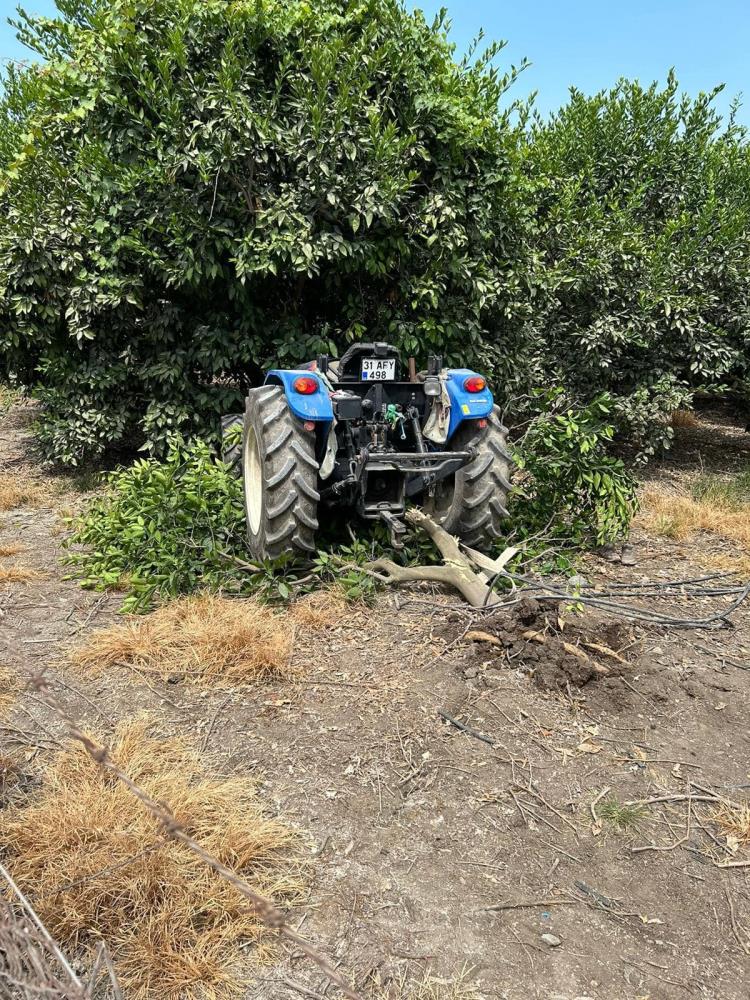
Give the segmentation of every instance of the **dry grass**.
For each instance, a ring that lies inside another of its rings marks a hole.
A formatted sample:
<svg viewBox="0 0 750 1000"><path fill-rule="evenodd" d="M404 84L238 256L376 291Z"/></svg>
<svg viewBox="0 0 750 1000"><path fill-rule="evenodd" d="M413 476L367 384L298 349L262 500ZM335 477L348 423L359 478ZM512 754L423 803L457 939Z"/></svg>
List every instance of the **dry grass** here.
<svg viewBox="0 0 750 1000"><path fill-rule="evenodd" d="M147 616L135 616L121 624L94 632L86 644L70 654L73 665L97 672L125 663L166 678L176 674L184 675L196 681L214 684L219 680L230 684L243 683L292 674L291 657L295 630L290 627L288 618L253 600L236 600L205 594L176 600Z"/></svg>
<svg viewBox="0 0 750 1000"><path fill-rule="evenodd" d="M724 837L735 842L736 846L750 846L750 805L746 804L740 805L723 804L716 812L712 818Z"/></svg>
<svg viewBox="0 0 750 1000"><path fill-rule="evenodd" d="M700 426L700 422L691 410L680 409L672 412L670 419L670 423L673 428L695 428Z"/></svg>
<svg viewBox="0 0 750 1000"><path fill-rule="evenodd" d="M238 890L215 873L184 845L164 839L158 823L120 782L106 774L77 743L53 757L40 785L24 802L0 812L0 844L13 877L25 888L49 930L65 947L88 953L101 938L110 946L128 1000L215 1000L242 992L254 965L274 952L266 932ZM251 782L243 777L217 778L207 774L202 759L177 738L159 739L152 736L145 718L122 724L115 737L113 759L152 797L168 804L178 822L200 844L266 896L284 903L300 898L304 868L296 853L298 837L279 821L264 817ZM252 944L252 962L243 951Z"/></svg>
<svg viewBox="0 0 750 1000"><path fill-rule="evenodd" d="M34 570L16 564L8 567L0 567L0 584L26 582L38 578L43 575Z"/></svg>
<svg viewBox="0 0 750 1000"><path fill-rule="evenodd" d="M5 666L0 666L0 717L5 717L8 710L15 701L20 685L17 674L9 668Z"/></svg>
<svg viewBox="0 0 750 1000"><path fill-rule="evenodd" d="M4 545L0 545L0 557L3 558L19 554L24 551L24 547L17 544L8 544Z"/></svg>
<svg viewBox="0 0 750 1000"><path fill-rule="evenodd" d="M387 987L377 987L373 994L374 1000L481 1000L481 994L467 981L471 970L465 969L457 978L448 980L426 975L419 979L409 981L404 973Z"/></svg>
<svg viewBox="0 0 750 1000"><path fill-rule="evenodd" d="M16 475L0 475L0 511L8 511L24 505L42 503L44 498L44 491L40 484L30 479L25 479Z"/></svg>
<svg viewBox="0 0 750 1000"><path fill-rule="evenodd" d="M722 572L736 573L744 579L750 579L750 553L733 555L719 553L721 554L697 554L698 564L707 569Z"/></svg>
<svg viewBox="0 0 750 1000"><path fill-rule="evenodd" d="M302 628L314 630L328 628L340 623L346 616L351 614L352 607L343 595L334 588L329 588L316 591L305 596L294 602L290 610L291 615L296 624Z"/></svg>
<svg viewBox="0 0 750 1000"><path fill-rule="evenodd" d="M677 540L685 539L698 530L710 532L739 543L750 553L750 510L744 506L737 507L733 502L724 501L720 498L696 499L683 495L676 495L648 487L642 498L641 510L637 519L640 524L652 533Z"/></svg>
<svg viewBox="0 0 750 1000"><path fill-rule="evenodd" d="M22 774L19 762L14 756L0 751L0 808L4 807L6 802L6 798L9 794L18 784L21 779Z"/></svg>

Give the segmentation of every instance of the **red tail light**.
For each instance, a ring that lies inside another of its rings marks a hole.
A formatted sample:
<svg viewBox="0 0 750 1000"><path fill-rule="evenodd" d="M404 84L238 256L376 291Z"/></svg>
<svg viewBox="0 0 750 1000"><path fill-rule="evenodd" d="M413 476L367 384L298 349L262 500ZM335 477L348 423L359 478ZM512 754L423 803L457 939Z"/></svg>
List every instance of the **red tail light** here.
<svg viewBox="0 0 750 1000"><path fill-rule="evenodd" d="M480 376L471 376L465 380L464 385L465 391L472 393L482 392L486 386L486 380Z"/></svg>
<svg viewBox="0 0 750 1000"><path fill-rule="evenodd" d="M318 389L318 383L316 379L308 376L303 376L295 379L293 383L293 387L296 392L302 394L314 394Z"/></svg>

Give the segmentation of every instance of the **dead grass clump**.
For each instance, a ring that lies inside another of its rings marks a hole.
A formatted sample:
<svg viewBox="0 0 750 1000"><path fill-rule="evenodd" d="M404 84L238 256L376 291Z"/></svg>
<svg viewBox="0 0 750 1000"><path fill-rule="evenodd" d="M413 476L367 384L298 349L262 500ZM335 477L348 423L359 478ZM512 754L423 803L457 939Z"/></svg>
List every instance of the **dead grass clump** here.
<svg viewBox="0 0 750 1000"><path fill-rule="evenodd" d="M0 754L0 809L5 807L13 794L15 789L19 786L24 776L20 762L17 758L10 754L4 752Z"/></svg>
<svg viewBox="0 0 750 1000"><path fill-rule="evenodd" d="M15 701L20 685L17 674L4 666L0 666L0 717L4 717L8 709Z"/></svg>
<svg viewBox="0 0 750 1000"><path fill-rule="evenodd" d="M641 510L637 519L642 526L658 535L678 540L686 538L696 531L702 530L720 535L750 549L750 510L746 507L738 508L732 504L720 502L714 499L698 500L682 495L675 495L647 488L642 499Z"/></svg>
<svg viewBox="0 0 750 1000"><path fill-rule="evenodd" d="M334 589L324 589L308 594L293 603L290 609L291 616L299 627L315 630L327 628L340 623L351 610L351 605L347 603L346 598Z"/></svg>
<svg viewBox="0 0 750 1000"><path fill-rule="evenodd" d="M727 803L722 805L714 814L713 819L724 837L738 846L750 846L750 805L746 804L740 805L731 805Z"/></svg>
<svg viewBox="0 0 750 1000"><path fill-rule="evenodd" d="M288 676L292 674L291 657L294 633L285 618L270 608L253 600L236 600L205 594L175 600L147 616L134 616L122 624L96 631L85 645L73 652L70 659L75 665L97 672L125 663L167 678L176 674L184 675L198 682L246 683L271 677Z"/></svg>
<svg viewBox="0 0 750 1000"><path fill-rule="evenodd" d="M33 504L41 502L44 496L44 492L39 484L31 480L26 480L15 475L0 475L0 511L8 511L27 504Z"/></svg>
<svg viewBox="0 0 750 1000"><path fill-rule="evenodd" d="M0 545L0 557L4 558L7 557L19 554L24 551L24 547L17 544L7 544L5 545Z"/></svg>
<svg viewBox="0 0 750 1000"><path fill-rule="evenodd" d="M750 552L746 554L731 555L727 554L700 554L698 557L699 564L707 569L722 572L735 573L746 579L750 579Z"/></svg>
<svg viewBox="0 0 750 1000"><path fill-rule="evenodd" d="M40 577L41 574L34 570L16 564L8 567L0 567L0 584L9 583L25 582Z"/></svg>
<svg viewBox="0 0 750 1000"><path fill-rule="evenodd" d="M102 938L112 952L125 995L134 1000L215 1000L240 993L251 971L244 950L250 943L256 963L272 954L271 940L245 898L184 845L164 838L161 826L123 784L97 766L79 744L69 745L52 759L41 783L23 802L0 813L0 842L6 863L55 938L66 947L88 954ZM207 773L203 761L178 738L159 739L150 734L148 720L140 719L119 726L112 751L113 760L154 799L167 803L182 828L208 851L268 897L284 904L297 900L301 892L303 867L295 851L299 837L279 821L264 816L252 783L245 777L216 778Z"/></svg>
<svg viewBox="0 0 750 1000"><path fill-rule="evenodd" d="M700 425L698 420L693 411L684 409L680 409L672 412L670 419L671 426L674 428L695 428Z"/></svg>

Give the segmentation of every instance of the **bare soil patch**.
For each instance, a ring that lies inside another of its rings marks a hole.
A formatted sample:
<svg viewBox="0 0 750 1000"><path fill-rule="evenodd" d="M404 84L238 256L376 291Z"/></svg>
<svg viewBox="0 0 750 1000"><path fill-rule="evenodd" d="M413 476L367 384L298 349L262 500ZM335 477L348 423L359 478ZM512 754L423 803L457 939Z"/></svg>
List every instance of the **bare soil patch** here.
<svg viewBox="0 0 750 1000"><path fill-rule="evenodd" d="M59 565L59 506L80 503L80 494L60 480L44 506L15 508L3 515L0 545L24 545L24 564L46 576L0 586L0 661L18 673L46 668L70 713L108 731L145 708L157 719L160 734L185 738L204 755L213 773L256 781L258 793L275 814L314 842L309 894L293 911L293 919L366 996L447 998L465 966L475 997L509 1000L637 1000L745 1000L750 976L750 847L740 834L750 795L750 608L735 611L732 628L674 631L596 614L534 606L475 622L451 595L426 587L383 593L374 609L358 608L311 623L293 622L292 676L239 685L217 675L211 687L113 668L89 677L64 662L98 628L115 624L119 596L82 591ZM657 536L640 526L633 532L634 567L587 557L581 572L595 586L699 577L705 559L731 553L736 544L704 529L683 540ZM723 417L702 414L699 428L682 427L669 461L648 472L651 488L667 483L677 490L703 467L729 474L750 462L750 437ZM19 755L32 770L59 751L60 726L45 707L20 692L0 720L0 754ZM309 995L335 997L320 973L300 956L285 952L253 978L245 1000L290 1000ZM24 408L13 407L3 418L0 465L12 456L35 475ZM610 670L586 676L586 661L566 650L563 641ZM663 605L685 614L696 602L673 592ZM466 638L471 628L487 630L501 645ZM418 992L426 974L439 981L435 993ZM707 616L718 602L707 596L698 602ZM541 632L546 642L523 638L523 632ZM585 643L613 650L622 663ZM244 954L249 970L254 961L252 944Z"/></svg>

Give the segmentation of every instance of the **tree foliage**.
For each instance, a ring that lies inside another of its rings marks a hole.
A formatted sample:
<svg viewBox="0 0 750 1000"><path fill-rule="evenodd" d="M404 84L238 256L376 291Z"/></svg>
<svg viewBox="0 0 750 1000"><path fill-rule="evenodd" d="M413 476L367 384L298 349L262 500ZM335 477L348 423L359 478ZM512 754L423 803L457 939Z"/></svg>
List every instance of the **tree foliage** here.
<svg viewBox="0 0 750 1000"><path fill-rule="evenodd" d="M475 62L455 63L440 20L431 25L396 0L110 0L61 0L59 19L23 18L22 37L46 59L45 67L11 77L0 149L2 225L0 229L0 345L13 365L38 368L46 410L40 435L47 452L70 463L123 439L162 449L170 433L218 427L218 415L235 409L243 390L269 362L291 363L366 335L422 355L430 348L457 355L477 348L516 292L497 263L511 259L523 242L511 189L517 135L497 103L514 76L492 68L497 46Z"/></svg>
<svg viewBox="0 0 750 1000"><path fill-rule="evenodd" d="M690 399L694 387L730 385L746 393L750 358L750 153L745 132L731 120L725 125L712 105L718 90L694 99L680 95L672 74L664 88L622 81L613 89L588 98L573 89L568 104L547 121L536 120L528 139L528 164L536 199L533 240L536 256L535 350L527 354L545 367L538 384L561 384L574 398L588 399L592 392L609 391L616 423L648 454L669 438L668 414Z"/></svg>
<svg viewBox="0 0 750 1000"><path fill-rule="evenodd" d="M573 90L565 107L545 121L505 96L518 72L496 69L499 45L457 62L442 19L430 23L395 0L70 0L58 0L59 18L19 17L19 33L45 62L8 73L0 106L0 364L36 389L45 406L39 436L48 455L72 464L121 442L164 454L171 433L216 435L220 413L231 412L265 365L294 363L360 338L385 339L422 358L433 349L454 362L487 368L499 399L517 413L539 413L539 388L562 388L571 404L586 407L605 391L614 428L647 455L669 440L668 414L702 386L750 399L750 150L744 130L716 113L713 94L681 96L675 79L649 87L626 81L591 98Z"/></svg>
<svg viewBox="0 0 750 1000"><path fill-rule="evenodd" d="M601 395L582 408L572 408L561 389L538 395L537 406L539 414L531 423L514 456L523 474L511 504L512 526L521 540L530 536L542 536L545 546L548 537L580 547L593 543L600 545L617 540L626 534L637 505L635 483L620 459L608 454L608 447L615 434L609 396Z"/></svg>

